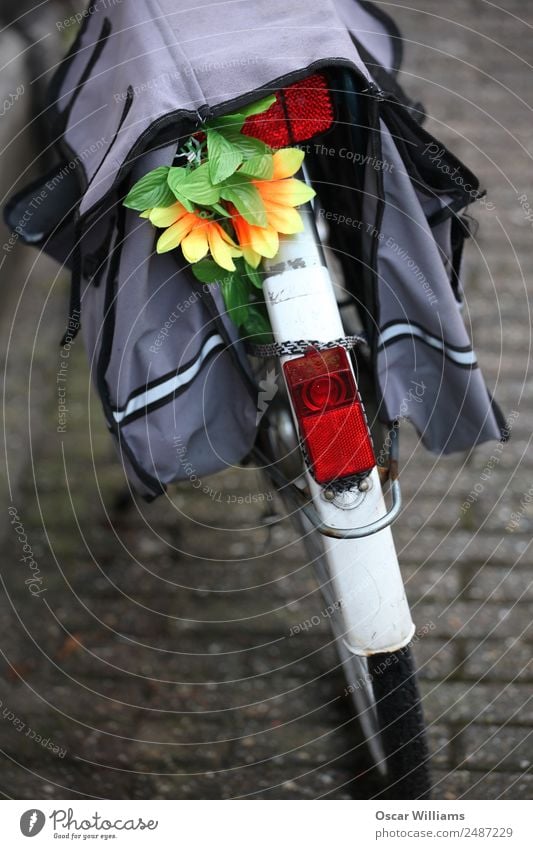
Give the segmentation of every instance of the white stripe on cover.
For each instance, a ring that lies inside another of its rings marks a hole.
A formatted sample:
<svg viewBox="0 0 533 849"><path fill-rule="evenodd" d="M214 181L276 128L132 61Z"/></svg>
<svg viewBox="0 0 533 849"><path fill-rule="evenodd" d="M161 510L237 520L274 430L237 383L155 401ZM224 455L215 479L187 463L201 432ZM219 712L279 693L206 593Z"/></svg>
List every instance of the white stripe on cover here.
<svg viewBox="0 0 533 849"><path fill-rule="evenodd" d="M127 417L138 410L143 409L165 397L172 394L193 380L200 370L207 356L218 346L224 345L224 341L220 335L214 334L205 342L196 359L186 370L171 377L162 383L131 399L123 410L113 412L113 416L116 422L120 423Z"/></svg>
<svg viewBox="0 0 533 849"><path fill-rule="evenodd" d="M461 351L457 351L449 347L441 340L431 335L415 325L408 323L401 323L399 322L387 328L380 334L379 343L380 347L392 341L395 337L405 335L410 335L418 337L424 340L430 346L438 350L444 350L448 357L455 362L461 365L477 365L477 360L473 350Z"/></svg>

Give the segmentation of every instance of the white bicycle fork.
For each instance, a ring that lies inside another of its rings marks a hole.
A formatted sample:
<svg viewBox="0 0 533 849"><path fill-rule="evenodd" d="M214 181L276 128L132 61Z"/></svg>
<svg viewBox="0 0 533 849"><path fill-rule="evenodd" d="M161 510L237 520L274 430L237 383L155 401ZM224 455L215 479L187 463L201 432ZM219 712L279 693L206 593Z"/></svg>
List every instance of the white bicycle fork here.
<svg viewBox="0 0 533 849"><path fill-rule="evenodd" d="M410 614L390 527L360 539L335 539L324 536L323 541L333 587L342 612L344 628L344 643L349 652L361 656L397 651L411 642L415 629ZM276 343L304 340L330 342L345 336L331 278L316 238L312 217L308 215L304 233L284 239L274 260L262 263L265 274L263 291ZM310 473L305 473L314 508L321 521L329 527L349 530L373 523L385 515L386 509L377 468L373 469L367 481L370 486L363 492L356 486L330 500L324 494L327 488L317 484ZM294 357L286 356L281 359L282 364Z"/></svg>

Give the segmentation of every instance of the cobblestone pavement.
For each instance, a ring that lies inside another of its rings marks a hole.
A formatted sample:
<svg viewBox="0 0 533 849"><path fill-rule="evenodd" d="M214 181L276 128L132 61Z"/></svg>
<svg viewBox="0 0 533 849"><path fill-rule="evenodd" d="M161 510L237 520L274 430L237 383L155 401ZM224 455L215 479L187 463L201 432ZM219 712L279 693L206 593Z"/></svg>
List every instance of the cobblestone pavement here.
<svg viewBox="0 0 533 849"><path fill-rule="evenodd" d="M294 533L286 523L267 530L260 525L272 494L252 469L234 470L210 479L208 495L181 484L157 502L121 511L116 502L124 484L95 398L88 390L87 368L79 342L67 360L68 417L65 434L58 434L55 350L50 347L50 329L60 331L50 301L26 338L15 339L20 384L13 389L7 414L14 434L7 453L16 453L16 431L28 429L27 393L33 437L23 487L14 494L2 561L0 713L1 793L12 798L366 798L375 792L356 727L347 704L326 621L290 637L291 627L321 613L323 605ZM393 10L407 37L405 82L427 105L430 129L469 163L490 189L489 204L475 212L481 227L470 248L466 271L467 315L486 378L513 424L510 443L486 446L468 456L436 459L419 447L413 434L404 439L402 480L406 504L395 531L415 622L430 633L415 644L433 753L436 798L531 798L533 790L532 603L530 540L533 520L529 358L530 326L527 286L533 263L530 248L533 232L526 203L533 203L530 69L522 58L528 54L531 8L515 0L495 6L480 2L418 0ZM31 575L10 520L20 521L39 571L32 598L27 581ZM36 360L49 363L45 406L41 376L35 384L26 368L34 337ZM263 494L263 501L245 503L250 492Z"/></svg>

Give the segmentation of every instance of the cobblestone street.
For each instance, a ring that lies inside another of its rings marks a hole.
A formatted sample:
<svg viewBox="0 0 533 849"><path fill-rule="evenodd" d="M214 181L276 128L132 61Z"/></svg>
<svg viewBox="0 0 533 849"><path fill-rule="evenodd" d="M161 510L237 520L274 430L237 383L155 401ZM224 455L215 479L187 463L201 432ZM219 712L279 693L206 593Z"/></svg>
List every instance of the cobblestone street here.
<svg viewBox="0 0 533 849"><path fill-rule="evenodd" d="M208 479L209 493L181 483L153 503L121 504L125 482L90 381L82 340L76 341L65 361L68 412L63 433L58 432L57 377L67 289L65 277L49 262L39 264L17 314L4 317L3 335L12 334L7 364L6 441L11 512L4 510L0 606L0 793L7 798L224 799L371 798L377 791L344 688L321 598L300 542L289 521L267 527L264 516L277 505L272 491L254 468L235 469ZM404 507L394 531L416 628L425 635L414 642L433 759L435 799L530 799L533 795L533 595L531 541L533 510L531 323L528 288L533 270L533 155L531 61L532 6L513 0L495 6L480 2L416 0L408 6L382 4L400 25L407 42L402 84L427 107L429 129L471 167L488 191L486 202L471 210L480 228L467 246L465 315L485 377L508 419L511 441L485 445L470 454L441 458L426 453L407 424L402 428L401 471ZM21 525L39 572L28 571L18 539ZM295 626L308 620L321 621L294 634Z"/></svg>

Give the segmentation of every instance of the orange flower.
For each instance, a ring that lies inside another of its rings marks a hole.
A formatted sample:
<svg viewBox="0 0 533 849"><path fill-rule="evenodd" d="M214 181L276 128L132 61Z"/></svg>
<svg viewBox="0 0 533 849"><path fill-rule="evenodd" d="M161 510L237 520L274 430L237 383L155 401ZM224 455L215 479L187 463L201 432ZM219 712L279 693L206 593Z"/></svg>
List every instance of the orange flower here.
<svg viewBox="0 0 533 849"><path fill-rule="evenodd" d="M271 225L264 227L249 224L232 204L228 204L228 210L232 216L232 221L238 240L239 246L246 261L256 269L262 257L273 258L278 251L279 247L278 231Z"/></svg>
<svg viewBox="0 0 533 849"><path fill-rule="evenodd" d="M228 271L235 271L235 265L232 258L242 256L242 252L233 240L215 220L203 217L195 212L188 212L181 203L177 202L169 207L152 209L143 214L156 226L167 228L158 240L156 248L158 253L163 253L174 249L180 245L186 260L191 263L195 263L204 258L209 251L217 264Z"/></svg>
<svg viewBox="0 0 533 849"><path fill-rule="evenodd" d="M287 148L276 151L273 155L274 170L271 180L253 180L265 207L268 225L264 227L251 225L238 215L237 210L232 210L233 222L239 243L246 261L255 268L259 265L262 257L273 258L279 249L279 234L291 235L303 231L303 224L300 214L295 208L311 199L315 194L314 190L301 180L294 179L293 175L299 170L304 157L304 152L296 148Z"/></svg>

